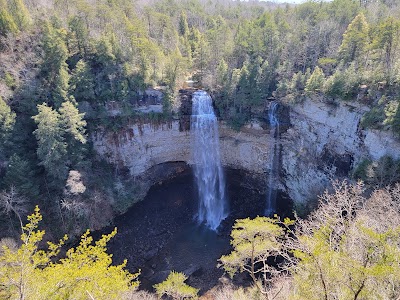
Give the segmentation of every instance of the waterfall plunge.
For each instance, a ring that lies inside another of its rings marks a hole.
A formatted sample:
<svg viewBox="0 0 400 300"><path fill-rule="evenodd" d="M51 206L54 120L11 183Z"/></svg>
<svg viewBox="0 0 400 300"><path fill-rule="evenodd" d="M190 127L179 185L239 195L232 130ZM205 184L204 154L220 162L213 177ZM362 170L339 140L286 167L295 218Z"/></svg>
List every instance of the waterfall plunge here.
<svg viewBox="0 0 400 300"><path fill-rule="evenodd" d="M278 147L277 143L279 139L279 120L277 114L278 102L271 102L268 115L270 128L270 134L274 141L271 147L271 152L269 164L270 166L270 171L268 181L268 188L266 208L265 214L268 216L272 216L276 211L276 189L273 189L273 186L276 186L276 181L278 178L278 166L279 162L278 155Z"/></svg>
<svg viewBox="0 0 400 300"><path fill-rule="evenodd" d="M205 222L212 230L216 230L220 223L227 215L226 210L225 187L225 181L223 171L220 160L218 127L217 119L213 110L211 97L205 91L198 91L193 94L193 100L191 122L191 130L193 139L192 144L194 163L194 171L199 194L199 208L198 219L200 223Z"/></svg>

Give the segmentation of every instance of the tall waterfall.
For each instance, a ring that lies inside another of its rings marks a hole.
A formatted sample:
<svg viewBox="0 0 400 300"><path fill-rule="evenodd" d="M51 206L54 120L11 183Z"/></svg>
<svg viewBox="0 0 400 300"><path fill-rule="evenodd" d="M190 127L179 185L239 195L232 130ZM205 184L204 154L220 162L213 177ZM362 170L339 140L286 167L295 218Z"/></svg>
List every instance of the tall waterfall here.
<svg viewBox="0 0 400 300"><path fill-rule="evenodd" d="M270 128L270 134L274 143L271 146L271 150L270 159L269 163L270 169L268 180L268 187L266 209L265 214L268 216L272 216L276 211L276 187L275 189L278 177L279 165L279 147L278 143L279 139L279 120L277 114L278 102L270 102L270 106L268 116Z"/></svg>
<svg viewBox="0 0 400 300"><path fill-rule="evenodd" d="M191 122L191 130L193 139L192 143L192 147L194 162L194 171L199 194L199 208L198 219L200 223L205 222L212 230L216 230L220 223L227 215L226 210L225 187L225 181L223 171L220 160L218 124L213 110L211 97L205 91L198 91L193 94L193 100Z"/></svg>

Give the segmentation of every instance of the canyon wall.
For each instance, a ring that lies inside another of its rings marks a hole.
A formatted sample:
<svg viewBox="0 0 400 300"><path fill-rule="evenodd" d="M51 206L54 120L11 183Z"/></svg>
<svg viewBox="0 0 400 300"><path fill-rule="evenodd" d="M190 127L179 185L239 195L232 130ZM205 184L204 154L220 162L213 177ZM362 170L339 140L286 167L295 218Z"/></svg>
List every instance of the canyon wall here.
<svg viewBox="0 0 400 300"><path fill-rule="evenodd" d="M183 130L179 120L175 120L169 123L154 125L150 123L130 125L118 132L112 132L100 129L92 135L92 140L94 148L101 157L118 167L128 168L131 176L135 178L137 183L141 186L140 197L144 195L156 179L152 179L155 169L158 165L165 173L176 172L165 167L164 163L177 162L183 162L190 166L193 162L191 151L191 131ZM224 167L244 170L260 183L256 187L261 192L265 192L265 171L269 150L270 138L268 132L256 123L249 125L241 131L237 132L227 127L224 123L220 123L219 129L220 133L220 148L221 160ZM175 168L175 164L169 165Z"/></svg>
<svg viewBox="0 0 400 300"><path fill-rule="evenodd" d="M385 155L400 159L400 144L390 131L362 130L359 125L362 116L369 108L357 104L344 102L334 105L321 102L316 99L308 99L301 103L293 105L282 113L280 117L282 124L280 138L280 180L275 187L286 192L295 203L302 205L315 198L323 191L332 179L346 178L353 167L366 158L376 160ZM190 114L191 112L190 95L184 93L180 117L170 122L155 125L150 122L130 125L116 133L100 129L92 135L93 147L100 156L118 167L128 168L131 175L140 188L138 198L144 197L151 185L182 170L183 166L189 167L194 163L191 154ZM267 186L267 178L272 147L274 140L265 121L255 121L238 131L231 130L223 121L219 125L221 161L224 167L243 170L250 176L253 187L261 193L265 193Z"/></svg>
<svg viewBox="0 0 400 300"><path fill-rule="evenodd" d="M298 204L304 204L321 193L332 179L347 177L352 168L364 159L376 160L385 155L389 155L395 158L400 158L400 144L390 131L364 130L360 128L360 121L364 112L369 111L367 107L353 103L344 102L334 105L320 102L316 99L307 99L303 103L292 106L290 112L291 127L282 136L282 183L292 200Z"/></svg>

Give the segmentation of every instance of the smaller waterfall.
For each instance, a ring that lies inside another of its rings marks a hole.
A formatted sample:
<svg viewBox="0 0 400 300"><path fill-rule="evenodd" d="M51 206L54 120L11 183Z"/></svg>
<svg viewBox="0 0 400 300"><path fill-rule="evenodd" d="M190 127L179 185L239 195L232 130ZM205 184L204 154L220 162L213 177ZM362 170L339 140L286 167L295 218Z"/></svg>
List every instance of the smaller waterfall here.
<svg viewBox="0 0 400 300"><path fill-rule="evenodd" d="M269 163L270 170L268 178L268 187L266 209L265 214L268 216L272 216L276 211L276 186L278 178L279 164L279 147L278 143L279 139L279 120L277 114L278 102L272 101L270 105L268 116L270 128L270 134L273 140L273 144L271 146L271 151Z"/></svg>
<svg viewBox="0 0 400 300"><path fill-rule="evenodd" d="M218 124L212 105L212 99L205 91L198 91L193 94L193 100L191 122L191 130L193 139L192 143L192 147L194 163L194 171L199 194L199 208L198 219L200 223L205 222L212 230L216 230L220 223L226 216L225 181L223 171L220 160Z"/></svg>

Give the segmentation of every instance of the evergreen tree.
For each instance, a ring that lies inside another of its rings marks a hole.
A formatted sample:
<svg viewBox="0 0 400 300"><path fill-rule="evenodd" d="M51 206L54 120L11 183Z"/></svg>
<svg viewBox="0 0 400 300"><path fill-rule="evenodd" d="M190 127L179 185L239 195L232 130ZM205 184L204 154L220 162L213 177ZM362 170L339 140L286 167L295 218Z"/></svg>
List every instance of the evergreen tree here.
<svg viewBox="0 0 400 300"><path fill-rule="evenodd" d="M67 144L67 151L69 160L72 165L82 164L84 160L85 149L84 145L86 144L87 140L86 132L85 128L86 126L86 122L83 118L85 113L80 113L78 109L73 102L67 101L62 104L60 109L59 109L61 125L63 129L63 136Z"/></svg>
<svg viewBox="0 0 400 300"><path fill-rule="evenodd" d="M317 92L322 91L323 86L325 81L325 76L322 70L317 66L314 70L310 77L307 81L305 88L306 91L309 92Z"/></svg>
<svg viewBox="0 0 400 300"><path fill-rule="evenodd" d="M339 56L345 63L349 63L353 61L360 63L364 56L367 49L366 47L369 43L369 27L365 17L363 13L361 13L354 18L354 19L348 26L346 31L343 36L343 40L338 52Z"/></svg>
<svg viewBox="0 0 400 300"><path fill-rule="evenodd" d="M9 145L10 139L13 128L15 123L16 117L16 115L7 104L0 96L0 152L4 154L5 148L2 147L10 146Z"/></svg>
<svg viewBox="0 0 400 300"><path fill-rule="evenodd" d="M38 183L34 180L35 176L35 173L29 161L22 158L16 154L13 154L8 161L6 173L4 179L4 184L7 190L8 188L15 187L17 191L28 199L36 199L39 194L39 190Z"/></svg>
<svg viewBox="0 0 400 300"><path fill-rule="evenodd" d="M29 12L24 3L23 0L8 0L8 6L10 13L13 17L13 19L19 29L19 30L23 31L27 29L30 24L31 20Z"/></svg>
<svg viewBox="0 0 400 300"><path fill-rule="evenodd" d="M189 35L189 28L188 26L186 13L183 10L180 15L179 24L179 29L178 31L181 36L186 37Z"/></svg>
<svg viewBox="0 0 400 300"><path fill-rule="evenodd" d="M42 70L46 85L50 92L48 101L58 107L67 99L68 91L68 83L69 79L68 66L66 62L68 55L68 50L65 41L66 34L65 30L54 28L50 23L45 23L44 30L43 51L44 49L44 61L42 65Z"/></svg>
<svg viewBox="0 0 400 300"><path fill-rule="evenodd" d="M12 16L8 10L7 8L7 4L6 0L0 0L0 36L6 37L5 36L9 33L15 33L19 30Z"/></svg>
<svg viewBox="0 0 400 300"><path fill-rule="evenodd" d="M37 106L38 110L38 114L36 116L32 117L37 124L37 129L33 132L38 142L37 154L41 164L46 169L47 173L56 179L62 180L66 179L68 167L67 166L66 156L67 152L67 145L63 136L64 130L60 114L44 103Z"/></svg>
<svg viewBox="0 0 400 300"><path fill-rule="evenodd" d="M78 102L83 101L89 101L91 102L95 100L94 89L94 78L92 74L91 70L87 63L83 60L79 60L75 68L72 72L72 74L69 82L70 86L70 92Z"/></svg>

